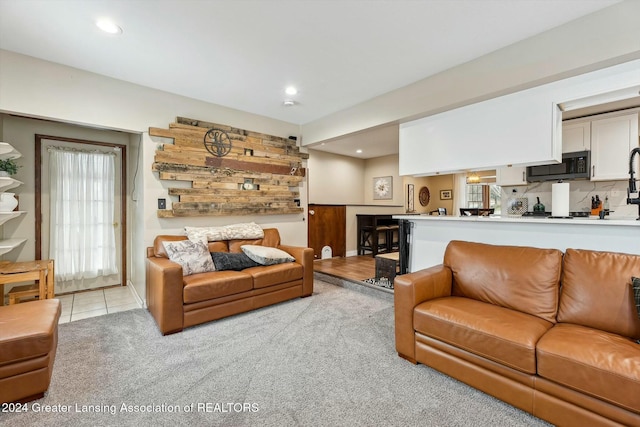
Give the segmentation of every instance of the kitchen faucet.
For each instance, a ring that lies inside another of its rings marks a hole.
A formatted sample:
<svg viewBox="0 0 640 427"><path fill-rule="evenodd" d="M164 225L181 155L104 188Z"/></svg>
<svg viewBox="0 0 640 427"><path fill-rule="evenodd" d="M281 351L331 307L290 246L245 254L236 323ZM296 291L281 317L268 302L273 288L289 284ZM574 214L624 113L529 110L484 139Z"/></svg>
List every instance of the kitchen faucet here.
<svg viewBox="0 0 640 427"><path fill-rule="evenodd" d="M627 204L637 204L638 206L639 216L636 220L640 220L640 194L638 191L636 184L636 180L634 176L634 168L633 161L636 154L640 154L640 147L635 147L637 148L632 149L630 154L629 161L629 182L628 191Z"/></svg>

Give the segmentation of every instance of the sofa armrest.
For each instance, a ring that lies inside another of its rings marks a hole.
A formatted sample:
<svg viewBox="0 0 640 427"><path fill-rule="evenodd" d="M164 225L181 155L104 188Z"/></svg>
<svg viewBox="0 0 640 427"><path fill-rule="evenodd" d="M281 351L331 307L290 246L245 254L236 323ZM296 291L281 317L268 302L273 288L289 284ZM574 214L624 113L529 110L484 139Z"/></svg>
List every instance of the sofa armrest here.
<svg viewBox="0 0 640 427"><path fill-rule="evenodd" d="M396 349L400 356L415 363L415 334L413 326L413 320L414 308L421 303L428 300L451 295L452 279L452 273L450 269L442 265L432 267L408 274L397 276L394 281L394 297L395 327Z"/></svg>
<svg viewBox="0 0 640 427"><path fill-rule="evenodd" d="M147 275L146 279L147 305L148 309L154 318L160 330L163 335L181 331L183 328L183 271L180 265L165 258L153 257L147 258Z"/></svg>
<svg viewBox="0 0 640 427"><path fill-rule="evenodd" d="M296 262L302 265L303 269L303 289L302 296L304 297L312 295L313 291L314 271L314 252L312 248L301 247L285 245L280 245L279 249L283 250L295 258Z"/></svg>

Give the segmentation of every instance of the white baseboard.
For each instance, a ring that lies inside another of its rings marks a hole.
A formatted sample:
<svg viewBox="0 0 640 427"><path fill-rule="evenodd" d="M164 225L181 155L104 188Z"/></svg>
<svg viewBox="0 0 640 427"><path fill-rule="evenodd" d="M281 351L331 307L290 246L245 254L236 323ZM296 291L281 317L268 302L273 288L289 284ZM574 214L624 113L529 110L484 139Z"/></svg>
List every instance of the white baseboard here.
<svg viewBox="0 0 640 427"><path fill-rule="evenodd" d="M358 254L357 250L352 250L354 251L347 251L346 254L347 257L353 256L357 256Z"/></svg>
<svg viewBox="0 0 640 427"><path fill-rule="evenodd" d="M135 287L131 281L132 280L127 280L127 285L138 303L142 308L147 308L146 303L138 294Z"/></svg>

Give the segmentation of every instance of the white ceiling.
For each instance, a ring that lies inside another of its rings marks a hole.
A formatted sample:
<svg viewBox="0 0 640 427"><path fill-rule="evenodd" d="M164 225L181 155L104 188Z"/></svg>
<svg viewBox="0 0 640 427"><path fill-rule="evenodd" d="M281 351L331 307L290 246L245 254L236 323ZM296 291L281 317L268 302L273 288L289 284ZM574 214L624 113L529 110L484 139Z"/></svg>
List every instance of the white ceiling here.
<svg viewBox="0 0 640 427"><path fill-rule="evenodd" d="M297 124L304 124L404 86L611 5L620 0L238 0L0 0L0 48L177 94ZM100 17L110 17L124 29L122 35L112 36L99 32L94 23ZM291 97L297 104L292 107L282 106L287 85L295 85L300 93ZM356 134L350 142L341 141L339 149L351 152L359 143ZM381 141L384 155L397 151L397 135L395 142ZM333 141L320 148L330 151ZM360 137L371 140L365 131Z"/></svg>

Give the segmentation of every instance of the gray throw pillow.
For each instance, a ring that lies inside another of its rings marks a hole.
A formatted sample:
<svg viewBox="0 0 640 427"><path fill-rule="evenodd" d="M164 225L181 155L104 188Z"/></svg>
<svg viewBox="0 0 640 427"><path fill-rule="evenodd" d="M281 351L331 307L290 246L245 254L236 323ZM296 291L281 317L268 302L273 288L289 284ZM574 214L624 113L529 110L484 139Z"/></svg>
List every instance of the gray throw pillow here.
<svg viewBox="0 0 640 427"><path fill-rule="evenodd" d="M284 251L276 248L258 245L242 245L241 248L244 253L250 258L261 265L271 265L296 261L291 255Z"/></svg>
<svg viewBox="0 0 640 427"><path fill-rule="evenodd" d="M214 252L211 252L211 257L215 266L217 271L230 270L240 271L248 268L258 266L260 265L249 258L246 254L242 253Z"/></svg>

